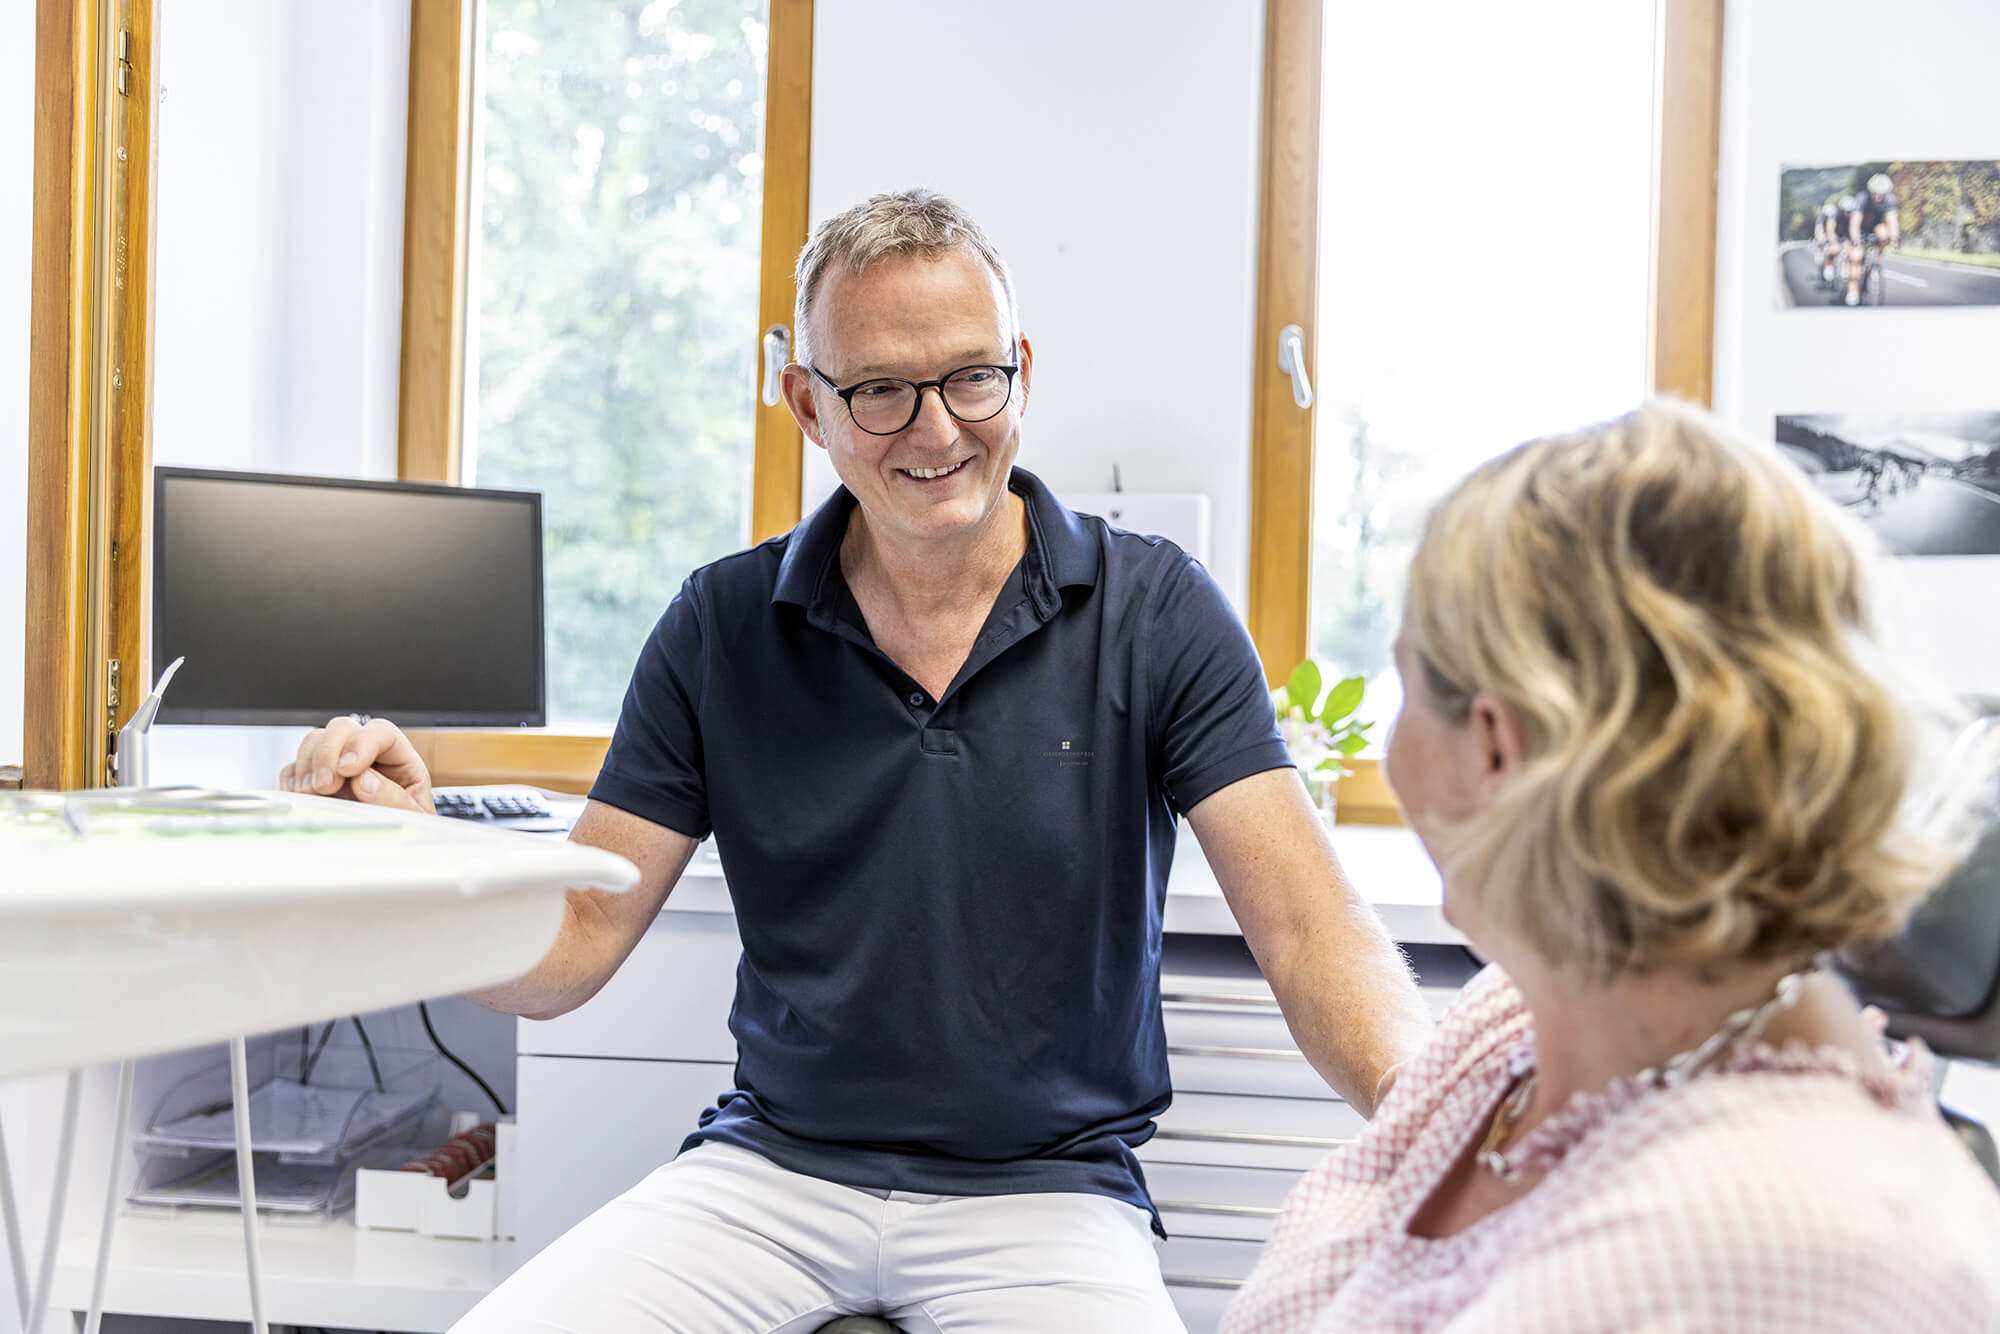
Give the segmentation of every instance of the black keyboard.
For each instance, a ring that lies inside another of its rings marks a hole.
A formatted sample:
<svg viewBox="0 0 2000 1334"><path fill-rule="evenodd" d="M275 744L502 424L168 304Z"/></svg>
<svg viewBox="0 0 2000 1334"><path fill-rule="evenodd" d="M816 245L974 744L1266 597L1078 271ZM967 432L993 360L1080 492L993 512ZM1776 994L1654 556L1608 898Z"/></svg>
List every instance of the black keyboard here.
<svg viewBox="0 0 2000 1334"><path fill-rule="evenodd" d="M493 826L527 832L566 833L571 825L569 820L554 813L540 795L531 789L512 787L457 787L434 789L432 794L438 816L481 822Z"/></svg>

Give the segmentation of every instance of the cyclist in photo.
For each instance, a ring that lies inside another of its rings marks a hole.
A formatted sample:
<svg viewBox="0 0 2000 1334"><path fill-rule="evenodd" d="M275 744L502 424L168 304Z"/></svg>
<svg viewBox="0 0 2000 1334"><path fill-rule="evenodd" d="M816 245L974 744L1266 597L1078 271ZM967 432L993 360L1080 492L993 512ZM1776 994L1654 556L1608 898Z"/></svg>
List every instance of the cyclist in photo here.
<svg viewBox="0 0 2000 1334"><path fill-rule="evenodd" d="M1832 229L1833 239L1828 258L1829 285L1844 285L1848 266L1846 240L1850 230L1850 222L1855 204L1854 195L1843 195L1835 203Z"/></svg>
<svg viewBox="0 0 2000 1334"><path fill-rule="evenodd" d="M1828 201L1816 216L1814 228L1815 264L1821 286L1830 286L1833 281L1834 248L1840 244L1840 213L1834 201Z"/></svg>
<svg viewBox="0 0 2000 1334"><path fill-rule="evenodd" d="M1878 256L1896 245L1899 239L1898 205L1890 177L1884 173L1875 173L1868 181L1866 194L1856 198L1854 211L1849 222L1850 243L1846 306L1860 305L1860 288L1864 263L1864 241L1871 241L1879 247Z"/></svg>

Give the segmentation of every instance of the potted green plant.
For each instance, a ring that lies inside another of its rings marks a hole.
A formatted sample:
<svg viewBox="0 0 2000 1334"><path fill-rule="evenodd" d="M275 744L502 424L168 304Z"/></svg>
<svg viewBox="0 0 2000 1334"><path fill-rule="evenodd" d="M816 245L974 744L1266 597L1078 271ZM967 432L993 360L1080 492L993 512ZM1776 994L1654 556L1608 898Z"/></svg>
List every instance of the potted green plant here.
<svg viewBox="0 0 2000 1334"><path fill-rule="evenodd" d="M1373 723L1354 718L1365 692L1365 677L1356 674L1327 684L1327 674L1316 660L1308 656L1295 667L1285 683L1271 690L1277 721L1301 775L1324 818L1331 824L1334 813L1337 780L1348 772L1344 762L1365 748Z"/></svg>

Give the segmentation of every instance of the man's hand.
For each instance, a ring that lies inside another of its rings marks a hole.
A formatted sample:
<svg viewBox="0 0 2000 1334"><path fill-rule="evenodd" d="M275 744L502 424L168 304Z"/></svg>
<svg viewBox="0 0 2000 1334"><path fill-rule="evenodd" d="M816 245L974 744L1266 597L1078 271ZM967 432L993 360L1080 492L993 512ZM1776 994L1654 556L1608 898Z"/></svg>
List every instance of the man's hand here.
<svg viewBox="0 0 2000 1334"><path fill-rule="evenodd" d="M351 716L332 719L324 728L311 730L301 742L294 762L282 768L278 782L282 790L339 797L368 804L435 813L427 767L406 735L391 722L378 718L364 725Z"/></svg>

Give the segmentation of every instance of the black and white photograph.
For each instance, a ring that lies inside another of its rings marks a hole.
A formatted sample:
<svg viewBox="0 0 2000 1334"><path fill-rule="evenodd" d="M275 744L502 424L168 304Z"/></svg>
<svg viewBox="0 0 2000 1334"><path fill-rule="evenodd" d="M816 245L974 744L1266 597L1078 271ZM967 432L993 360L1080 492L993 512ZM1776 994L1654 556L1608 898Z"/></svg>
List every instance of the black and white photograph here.
<svg viewBox="0 0 2000 1334"><path fill-rule="evenodd" d="M1947 414L1801 414L1776 417L1776 440L1782 453L1807 473L1822 492L1865 522L1890 554L1909 556L2000 555L2000 411Z"/></svg>
<svg viewBox="0 0 2000 1334"><path fill-rule="evenodd" d="M2000 305L2000 160L1933 160L1929 161L1881 161L1781 168L1778 249L1778 304L1788 308L1836 308Z"/></svg>

